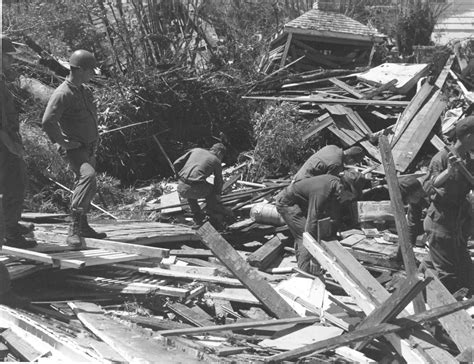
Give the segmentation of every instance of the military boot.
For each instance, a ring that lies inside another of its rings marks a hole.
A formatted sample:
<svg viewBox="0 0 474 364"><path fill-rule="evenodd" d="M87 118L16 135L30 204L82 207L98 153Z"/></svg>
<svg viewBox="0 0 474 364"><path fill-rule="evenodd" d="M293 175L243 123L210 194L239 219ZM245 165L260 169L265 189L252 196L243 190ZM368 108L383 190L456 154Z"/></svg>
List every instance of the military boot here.
<svg viewBox="0 0 474 364"><path fill-rule="evenodd" d="M72 223L71 223L66 241L67 245L73 248L78 249L82 247L82 238L83 238L81 234L82 230L82 221L83 221L82 217L84 213L82 209L73 209L72 212Z"/></svg>
<svg viewBox="0 0 474 364"><path fill-rule="evenodd" d="M26 239L22 234L20 230L19 225L6 229L5 240L5 245L21 249L29 249L37 246L36 241L30 239Z"/></svg>
<svg viewBox="0 0 474 364"><path fill-rule="evenodd" d="M96 231L88 224L87 216L88 215L85 214L81 215L81 236L85 238L88 238L103 239L107 237L107 233L100 233Z"/></svg>
<svg viewBox="0 0 474 364"><path fill-rule="evenodd" d="M19 221L18 226L18 228L21 235L26 235L34 231L35 227L34 224L30 223L20 223Z"/></svg>

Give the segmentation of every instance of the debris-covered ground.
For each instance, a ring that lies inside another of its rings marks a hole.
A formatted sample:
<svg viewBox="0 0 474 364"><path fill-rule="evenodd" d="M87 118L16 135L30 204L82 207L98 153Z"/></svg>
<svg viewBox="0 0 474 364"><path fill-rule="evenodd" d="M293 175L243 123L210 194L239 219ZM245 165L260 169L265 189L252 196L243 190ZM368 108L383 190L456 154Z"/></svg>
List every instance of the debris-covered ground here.
<svg viewBox="0 0 474 364"><path fill-rule="evenodd" d="M362 172L368 180L363 198L345 209L344 228L335 241L322 241L305 233L304 244L325 271L324 275L316 277L298 270L291 234L274 207L273 197L291 182L291 178L251 180L247 177L255 162L250 155L240 164L225 167L222 202L233 211L235 218L214 226L208 222L198 228L191 228L192 220L186 201L179 199L175 181L164 183L156 194L154 185L136 192L149 196L100 215L93 225L97 231L108 233L105 240L85 238L82 250L74 251L65 244L69 220L66 214L25 212L22 220L36 224L31 234L39 243L35 249L25 250L4 246L1 258L12 276L14 291L32 301L20 307L0 306L1 345L0 356L6 361L122 362L238 362L247 363L292 361L318 363L334 362L395 363L449 363L473 361L473 300L465 290L450 294L430 270L417 274L417 266L427 254L425 237L420 235L411 255L398 256L398 247L404 243L400 224L405 216L391 207L389 191L385 186L390 179L387 166L402 175L423 175L431 157L450 142L452 130L458 120L472 111L474 74L472 59L455 47L419 55L418 63L385 63L373 68L343 69L347 59L311 54L322 62L336 62L337 69L295 70L289 67L300 55L252 86L245 98L297 104L300 114L314 121L301 142L317 137L344 147L360 145L368 155L360 165L348 166ZM148 215L148 219L133 220L121 216L133 216L134 209ZM380 135L387 136L390 146L387 151L379 140ZM474 243L470 241L470 254L474 256ZM271 62L280 63L275 51Z"/></svg>
<svg viewBox="0 0 474 364"><path fill-rule="evenodd" d="M185 201L180 200L173 182L165 186L163 196L140 202L140 208L150 213L156 221L104 220L93 227L108 234L107 240L86 239L83 250L71 251L64 243L68 227L65 214L24 213L23 220L35 222L34 236L40 244L32 251L3 247L3 259L7 264L17 292L31 299L32 304L21 308L0 307L2 327L10 327L1 334L5 344L1 354L8 360L114 361L179 362L256 362L297 360L311 362L441 362L472 361L472 300L462 291L452 296L429 271L423 276L407 276L408 269L397 255L399 238L387 191L383 187L385 176L377 133L389 129L395 168L402 173L422 173L429 155L448 141L451 126L471 101L453 70L456 59L455 54L448 56L440 71L422 84L418 81L429 72L429 64L382 66L357 75L332 76L332 71L315 73L310 91L301 96L284 95L285 84L301 87L299 80L278 78L280 85L269 98L299 103L301 112L322 114L305 138L329 129L345 147L359 143L371 157L356 167L369 178L364 201L359 201L346 211L346 229L340 232L338 241L317 242L308 234L304 243L313 246L311 253L325 269L325 276L314 277L297 269L291 235L274 208L271 198L290 182L290 178L255 182L242 180L252 160L224 169L226 183L221 201L235 213L235 221L225 221L217 230L208 222L198 229L191 229L191 216ZM411 97L392 89L396 76L389 72L405 75L417 90ZM419 236L414 252L416 260L421 261L427 253L423 236ZM380 69L386 69L383 81L367 81ZM411 301L420 296L426 311L419 311ZM255 88L247 97L259 97ZM122 210L137 208L133 203Z"/></svg>

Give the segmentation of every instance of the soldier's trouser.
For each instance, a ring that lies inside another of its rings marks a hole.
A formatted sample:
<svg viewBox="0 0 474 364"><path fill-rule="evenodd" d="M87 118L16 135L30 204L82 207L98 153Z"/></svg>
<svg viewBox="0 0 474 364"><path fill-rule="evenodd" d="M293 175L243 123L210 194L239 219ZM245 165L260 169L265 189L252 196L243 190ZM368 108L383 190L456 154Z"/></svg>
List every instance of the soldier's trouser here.
<svg viewBox="0 0 474 364"><path fill-rule="evenodd" d="M290 231L294 238L294 245L298 268L304 271L315 275L320 274L320 264L317 262L303 245L303 232L305 232L306 222L306 215L297 204L289 206L277 205L277 210L285 221ZM317 236L317 232L310 232L314 237Z"/></svg>
<svg viewBox="0 0 474 364"><path fill-rule="evenodd" d="M22 157L17 156L9 152L0 142L0 194L3 194L3 204L5 229L6 236L14 236L18 233L17 231L18 221L20 220L23 207L24 196L27 182L26 165Z"/></svg>
<svg viewBox="0 0 474 364"><path fill-rule="evenodd" d="M435 269L440 280L452 294L459 289L465 287L470 289L474 289L472 261L467 247L467 243L458 237L453 237L442 234L437 234L433 232L428 232L429 252L430 261L425 262L428 267L432 265Z"/></svg>
<svg viewBox="0 0 474 364"><path fill-rule="evenodd" d="M76 178L75 185L71 201L71 209L81 209L86 213L89 211L91 202L93 199L97 191L96 170L95 171L96 164L96 160L94 155L90 148L85 147L81 147L73 150L68 150L65 157L69 164L69 166L74 173Z"/></svg>
<svg viewBox="0 0 474 364"><path fill-rule="evenodd" d="M197 182L187 183L181 180L180 179L177 189L180 196L187 199L190 208L196 222L198 222L204 218L204 215L197 201L200 198L206 198L206 211L211 216L215 214L229 215L229 210L222 205L218 200L213 185L206 182Z"/></svg>

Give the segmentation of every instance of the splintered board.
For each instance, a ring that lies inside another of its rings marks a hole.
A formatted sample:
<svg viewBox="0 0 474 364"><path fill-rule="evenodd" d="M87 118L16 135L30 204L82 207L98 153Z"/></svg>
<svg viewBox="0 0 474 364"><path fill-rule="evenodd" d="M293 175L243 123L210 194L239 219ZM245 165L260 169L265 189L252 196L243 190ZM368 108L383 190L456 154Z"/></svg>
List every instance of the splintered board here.
<svg viewBox="0 0 474 364"><path fill-rule="evenodd" d="M107 240L130 243L141 245L145 245L159 243L182 242L189 241L199 241L200 239L194 230L182 225L177 225L155 222L138 222L116 221L111 221L110 223L102 224L90 224L97 232L105 232L107 235ZM41 224L36 227L35 231L35 235L41 236L41 232L45 232L54 233L56 237L49 236L47 241L54 243L63 243L68 233L68 225L64 224Z"/></svg>

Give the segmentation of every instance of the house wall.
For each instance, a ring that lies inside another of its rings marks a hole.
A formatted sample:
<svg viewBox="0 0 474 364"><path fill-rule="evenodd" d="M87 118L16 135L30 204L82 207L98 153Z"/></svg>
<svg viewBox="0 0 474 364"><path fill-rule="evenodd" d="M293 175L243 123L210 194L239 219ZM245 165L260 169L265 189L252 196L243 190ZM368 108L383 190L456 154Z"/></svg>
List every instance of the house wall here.
<svg viewBox="0 0 474 364"><path fill-rule="evenodd" d="M433 41L438 44L445 44L454 39L461 39L469 37L474 37L474 0L437 0L438 3L446 2L450 7L442 14L434 31L432 37Z"/></svg>

